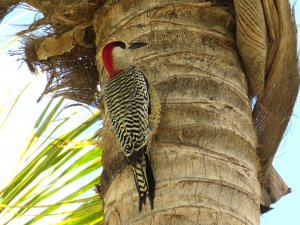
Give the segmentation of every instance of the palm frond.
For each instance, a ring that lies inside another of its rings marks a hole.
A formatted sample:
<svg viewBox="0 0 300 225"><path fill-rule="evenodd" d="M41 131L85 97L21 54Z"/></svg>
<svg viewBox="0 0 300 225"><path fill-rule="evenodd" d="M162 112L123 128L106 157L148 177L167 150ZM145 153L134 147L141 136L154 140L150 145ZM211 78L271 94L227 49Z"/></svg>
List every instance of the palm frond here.
<svg viewBox="0 0 300 225"><path fill-rule="evenodd" d="M98 181L102 166L101 161L102 150L95 143L94 138L94 131L99 125L99 120L102 114L98 111L88 118L83 119L84 115L82 110L74 110L66 115L63 105L67 104L65 99L61 99L57 101L50 101L35 123L32 134L23 152L18 172L9 184L0 191L0 218L1 224L8 224L12 221L17 221L28 217L25 224L36 224L37 221L49 220L49 215L53 218L61 218L58 222L61 224L92 224L97 223L103 219L103 212L100 200L96 194L92 189ZM76 127L70 129L70 124L74 124L73 117L79 118L82 120ZM66 208L73 208L67 211Z"/></svg>

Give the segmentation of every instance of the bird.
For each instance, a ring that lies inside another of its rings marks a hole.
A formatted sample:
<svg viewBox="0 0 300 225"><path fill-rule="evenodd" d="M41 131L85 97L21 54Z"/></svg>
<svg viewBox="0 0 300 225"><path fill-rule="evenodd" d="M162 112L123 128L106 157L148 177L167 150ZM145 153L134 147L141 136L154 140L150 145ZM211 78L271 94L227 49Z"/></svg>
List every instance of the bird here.
<svg viewBox="0 0 300 225"><path fill-rule="evenodd" d="M135 183L139 198L139 211L141 212L143 204L146 205L146 197L149 197L151 209L154 209L155 185L155 180L150 160L149 149L153 134L156 132L160 117L160 105L159 98L153 86L148 81L145 73L135 65L134 59L137 52L148 43L140 42L129 43L122 41L113 41L106 44L102 50L102 56L103 64L108 74L108 80L105 84L104 89L104 98L109 118L117 138L120 143L121 149L128 161L133 171Z"/></svg>

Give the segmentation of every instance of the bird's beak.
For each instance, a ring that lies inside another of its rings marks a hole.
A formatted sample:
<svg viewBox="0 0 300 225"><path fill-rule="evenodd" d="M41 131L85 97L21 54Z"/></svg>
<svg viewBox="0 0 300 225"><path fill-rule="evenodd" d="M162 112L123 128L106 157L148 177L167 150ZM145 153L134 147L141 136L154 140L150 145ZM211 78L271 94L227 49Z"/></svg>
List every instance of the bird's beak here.
<svg viewBox="0 0 300 225"><path fill-rule="evenodd" d="M132 43L129 43L130 46L127 48L130 49L130 50L139 48L143 47L147 45L147 43L141 42L136 42Z"/></svg>

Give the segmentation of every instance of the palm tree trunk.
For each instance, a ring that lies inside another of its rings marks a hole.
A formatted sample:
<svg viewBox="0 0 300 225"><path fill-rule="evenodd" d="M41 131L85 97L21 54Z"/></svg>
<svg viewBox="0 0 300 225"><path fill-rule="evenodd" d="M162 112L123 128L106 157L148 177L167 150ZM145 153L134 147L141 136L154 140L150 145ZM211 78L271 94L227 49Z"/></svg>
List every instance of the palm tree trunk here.
<svg viewBox="0 0 300 225"><path fill-rule="evenodd" d="M110 40L141 41L150 43L137 58L138 67L142 68L159 94L162 106L162 116L158 135L151 148L151 159L156 180L156 194L153 211L148 201L141 214L138 209L138 196L135 186L132 172L121 153L109 123L106 120L103 131L105 152L103 158L104 170L101 183L104 205L105 223L110 225L125 224L170 224L174 225L203 224L241 224L254 225L259 224L259 210L260 188L257 178L258 166L256 155L257 141L251 118L251 107L248 97L247 84L240 59L237 51L235 35L235 20L232 0L222 4L196 1L171 0L167 1L129 0L116 1L110 0L98 11L94 23L97 35L99 70L102 76L100 80L103 85L106 76L101 61L101 47Z"/></svg>

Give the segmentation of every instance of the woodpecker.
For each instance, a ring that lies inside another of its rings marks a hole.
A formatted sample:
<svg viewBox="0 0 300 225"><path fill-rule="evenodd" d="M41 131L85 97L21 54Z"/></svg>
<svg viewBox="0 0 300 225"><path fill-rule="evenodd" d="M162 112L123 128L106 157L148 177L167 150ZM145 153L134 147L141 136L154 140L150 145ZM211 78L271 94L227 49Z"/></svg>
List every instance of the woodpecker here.
<svg viewBox="0 0 300 225"><path fill-rule="evenodd" d="M142 205L146 203L146 196L148 196L150 201L151 208L153 210L155 193L155 180L150 162L149 147L152 135L154 134L158 124L160 115L160 106L159 99L153 87L149 83L144 73L135 66L132 60L138 48L145 46L147 43L137 42L127 44L121 41L114 41L105 45L102 51L102 58L104 66L108 73L109 79L106 83L104 89L104 97L106 104L109 118L119 141L123 152L133 170L135 183L139 196L139 211L142 211Z"/></svg>

